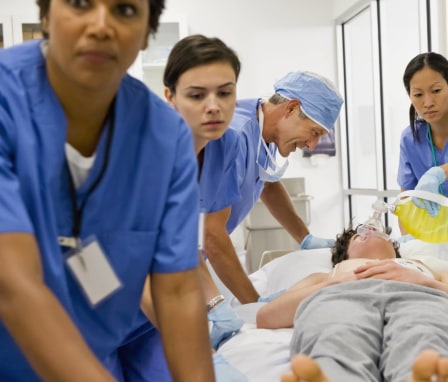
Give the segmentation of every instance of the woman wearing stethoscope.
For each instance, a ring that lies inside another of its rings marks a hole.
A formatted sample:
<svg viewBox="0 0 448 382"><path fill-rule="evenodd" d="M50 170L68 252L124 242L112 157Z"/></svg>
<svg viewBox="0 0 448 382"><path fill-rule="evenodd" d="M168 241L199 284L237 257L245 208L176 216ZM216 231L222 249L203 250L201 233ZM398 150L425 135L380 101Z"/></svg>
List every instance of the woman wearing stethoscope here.
<svg viewBox="0 0 448 382"><path fill-rule="evenodd" d="M400 159L397 180L402 190L414 189L438 193L448 196L448 107L448 60L440 54L430 52L417 55L407 65L403 78L404 84L411 101L410 114L410 125L402 133L400 145ZM428 210L429 214L436 216L440 205L427 201L415 199L414 202L419 206ZM402 234L406 233L402 228Z"/></svg>

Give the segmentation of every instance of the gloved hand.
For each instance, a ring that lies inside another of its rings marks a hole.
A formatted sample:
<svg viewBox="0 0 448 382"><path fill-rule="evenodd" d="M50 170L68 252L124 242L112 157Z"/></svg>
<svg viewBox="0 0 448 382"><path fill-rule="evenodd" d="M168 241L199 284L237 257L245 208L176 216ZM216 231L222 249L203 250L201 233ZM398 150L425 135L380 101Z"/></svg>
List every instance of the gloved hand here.
<svg viewBox="0 0 448 382"><path fill-rule="evenodd" d="M213 360L214 370L216 382L248 382L248 379L238 370L232 366L224 359L222 355L218 353L213 353Z"/></svg>
<svg viewBox="0 0 448 382"><path fill-rule="evenodd" d="M310 234L308 234L302 241L299 247L301 249L309 249L326 248L330 248L335 244L335 240L333 239L327 239L316 237Z"/></svg>
<svg viewBox="0 0 448 382"><path fill-rule="evenodd" d="M285 293L286 289L284 289L270 295L266 297L259 297L258 302L269 302L275 299L284 293Z"/></svg>
<svg viewBox="0 0 448 382"><path fill-rule="evenodd" d="M399 244L403 244L411 240L415 240L415 239L412 235L408 234L401 236L396 240Z"/></svg>
<svg viewBox="0 0 448 382"><path fill-rule="evenodd" d="M234 335L239 332L244 322L235 312L230 306L227 301L223 301L208 312L208 320L213 323L212 329L210 334L211 344L214 349L218 349L222 342L228 339Z"/></svg>
<svg viewBox="0 0 448 382"><path fill-rule="evenodd" d="M437 166L431 168L425 172L418 182L414 190L418 190L430 192L438 194L439 192L439 185L443 183L446 179L445 172L441 167ZM432 202L424 199L416 198L412 198L415 205L421 208L425 208L431 216L437 216L440 206L438 203Z"/></svg>

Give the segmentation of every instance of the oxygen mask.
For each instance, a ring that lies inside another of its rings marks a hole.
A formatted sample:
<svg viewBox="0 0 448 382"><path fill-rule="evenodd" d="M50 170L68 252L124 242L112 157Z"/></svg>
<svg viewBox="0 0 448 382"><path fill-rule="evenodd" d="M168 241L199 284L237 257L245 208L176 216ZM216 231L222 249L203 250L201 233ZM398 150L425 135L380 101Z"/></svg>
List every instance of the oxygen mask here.
<svg viewBox="0 0 448 382"><path fill-rule="evenodd" d="M383 238L385 240L390 241L392 240L388 234L387 235L386 229L381 219L382 213L386 213L388 209L386 203L378 199L372 206L373 210L374 210L372 216L367 219L364 223L360 224L357 228L357 234L362 237L375 236Z"/></svg>

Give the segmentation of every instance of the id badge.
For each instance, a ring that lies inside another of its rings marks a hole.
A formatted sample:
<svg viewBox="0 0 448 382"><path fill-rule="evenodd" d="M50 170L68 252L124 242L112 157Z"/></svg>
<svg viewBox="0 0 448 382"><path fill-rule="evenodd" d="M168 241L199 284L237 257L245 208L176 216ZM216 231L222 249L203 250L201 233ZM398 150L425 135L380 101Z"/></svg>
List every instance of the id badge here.
<svg viewBox="0 0 448 382"><path fill-rule="evenodd" d="M97 241L94 240L71 251L66 261L73 274L92 306L96 305L103 300L111 295L121 287L121 283L115 272Z"/></svg>

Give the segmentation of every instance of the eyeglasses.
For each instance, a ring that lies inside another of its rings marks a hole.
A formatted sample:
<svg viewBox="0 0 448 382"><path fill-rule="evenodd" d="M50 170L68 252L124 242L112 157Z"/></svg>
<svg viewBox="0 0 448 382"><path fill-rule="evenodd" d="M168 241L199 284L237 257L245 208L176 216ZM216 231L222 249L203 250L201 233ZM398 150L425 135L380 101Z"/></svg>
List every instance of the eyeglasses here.
<svg viewBox="0 0 448 382"><path fill-rule="evenodd" d="M359 236L365 239L370 236L376 236L381 238L387 241L392 241L392 238L388 235L386 233L382 232L375 227L371 225L362 224L357 227L356 232Z"/></svg>

